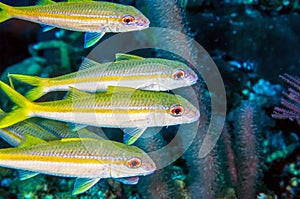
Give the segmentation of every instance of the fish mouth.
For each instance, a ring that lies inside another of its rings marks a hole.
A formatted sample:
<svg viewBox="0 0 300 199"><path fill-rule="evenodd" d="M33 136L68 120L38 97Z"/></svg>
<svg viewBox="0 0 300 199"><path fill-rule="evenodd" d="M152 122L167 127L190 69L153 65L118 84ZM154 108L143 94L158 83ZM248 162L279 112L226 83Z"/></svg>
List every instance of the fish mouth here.
<svg viewBox="0 0 300 199"><path fill-rule="evenodd" d="M139 26L138 31L139 31L149 28L149 26Z"/></svg>
<svg viewBox="0 0 300 199"><path fill-rule="evenodd" d="M198 80L199 79L197 75L198 74L192 73L189 75L191 77L189 78L192 84L195 84Z"/></svg>
<svg viewBox="0 0 300 199"><path fill-rule="evenodd" d="M154 173L156 170L156 166L155 169L154 169L150 171L149 171L142 176L145 176L150 175Z"/></svg>
<svg viewBox="0 0 300 199"><path fill-rule="evenodd" d="M150 22L147 18L146 20L145 27L149 27L150 26Z"/></svg>
<svg viewBox="0 0 300 199"><path fill-rule="evenodd" d="M149 175L153 174L156 170L156 167L154 170L149 172L148 175Z"/></svg>
<svg viewBox="0 0 300 199"><path fill-rule="evenodd" d="M196 115L197 121L200 117L200 112L198 111L197 110Z"/></svg>
<svg viewBox="0 0 300 199"><path fill-rule="evenodd" d="M191 85L195 84L198 80L199 79L195 79L191 78L191 82L190 80Z"/></svg>

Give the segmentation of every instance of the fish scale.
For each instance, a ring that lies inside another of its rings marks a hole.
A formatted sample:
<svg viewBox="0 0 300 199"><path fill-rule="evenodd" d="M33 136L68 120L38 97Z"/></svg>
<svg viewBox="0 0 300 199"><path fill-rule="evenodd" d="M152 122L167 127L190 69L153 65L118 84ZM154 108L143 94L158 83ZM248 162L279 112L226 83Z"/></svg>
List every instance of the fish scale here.
<svg viewBox="0 0 300 199"><path fill-rule="evenodd" d="M81 129L72 133L70 125L60 122L52 120L48 120L39 118L32 118L3 129L0 129L0 137L6 141L13 146L18 146L22 142L24 134L29 134L47 141L60 139L61 138L66 138L83 137L87 138L87 137L91 138L95 137L95 134L86 129ZM7 113L2 112L0 108L0 119L4 117Z"/></svg>

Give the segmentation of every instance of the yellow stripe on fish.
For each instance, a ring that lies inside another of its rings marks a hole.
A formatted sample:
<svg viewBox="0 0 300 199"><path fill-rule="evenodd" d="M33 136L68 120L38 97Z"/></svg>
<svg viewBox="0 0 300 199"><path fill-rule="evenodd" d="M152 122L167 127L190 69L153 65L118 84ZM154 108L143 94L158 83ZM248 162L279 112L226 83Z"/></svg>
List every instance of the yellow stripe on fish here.
<svg viewBox="0 0 300 199"><path fill-rule="evenodd" d="M106 92L93 94L84 92L73 88L69 93L66 99L49 102L31 102L12 88L0 81L0 87L18 106L0 120L0 128L5 128L31 117L39 117L62 121L79 124L102 127L125 128L140 128L129 132L125 130L126 135L125 143L131 144L144 132L147 127L163 126L167 126L193 122L198 120L200 113L193 105L181 96L163 92L136 90L131 88L117 87L109 87Z"/></svg>
<svg viewBox="0 0 300 199"><path fill-rule="evenodd" d="M81 129L75 132L73 132L71 127L68 124L56 121L38 118L32 118L27 120L26 120L13 125L6 128L0 129L0 137L13 146L18 146L22 142L24 134L28 134L42 139L46 141L57 140L61 138L75 138L79 137L84 138L93 138L98 137L93 133L86 129ZM0 112L0 120L7 114Z"/></svg>
<svg viewBox="0 0 300 199"><path fill-rule="evenodd" d="M198 80L197 74L184 63L177 61L155 58L145 58L127 54L116 54L116 61L108 63L101 64L91 60L87 59L83 62L82 67L83 69L73 73L53 78L43 78L18 74L9 74L8 77L12 80L17 80L37 87L25 94L28 99L33 101L39 98L46 93L53 91L68 91L72 87L85 91L92 92L106 90L108 86L116 86L120 85L126 87L136 88L146 90L164 91L192 85Z"/></svg>
<svg viewBox="0 0 300 199"><path fill-rule="evenodd" d="M107 32L123 32L141 30L149 27L150 21L139 11L131 6L130 6L107 2L99 2L87 0L80 1L76 0L70 0L67 2L56 2L49 0L40 0L37 6L17 7L13 7L0 3L0 22L4 21L10 18L17 18L45 25L44 27L44 31L48 31L55 27L76 31L86 32L85 39L85 47L89 47L95 44Z"/></svg>
<svg viewBox="0 0 300 199"><path fill-rule="evenodd" d="M9 127L0 129L0 137L9 143L10 145L15 146L19 145L22 141L24 134L27 133L36 137L38 137L44 140L55 140L59 138L57 137L48 131L36 124L29 122L31 121L26 120ZM5 117L6 114L0 112L0 119L4 117Z"/></svg>
<svg viewBox="0 0 300 199"><path fill-rule="evenodd" d="M105 140L86 138L80 139L73 138L47 142L25 134L24 142L16 148L0 149L0 166L10 168L22 170L20 174L21 179L26 179L34 176L40 173L58 176L69 177L77 177L73 192L73 195L85 192L102 178L111 178L118 179L125 183L134 184L138 183L138 176L143 176L151 174L156 170L156 166L152 159L142 150L134 146L128 146L121 143ZM135 177L133 182L132 179L126 180L129 177Z"/></svg>

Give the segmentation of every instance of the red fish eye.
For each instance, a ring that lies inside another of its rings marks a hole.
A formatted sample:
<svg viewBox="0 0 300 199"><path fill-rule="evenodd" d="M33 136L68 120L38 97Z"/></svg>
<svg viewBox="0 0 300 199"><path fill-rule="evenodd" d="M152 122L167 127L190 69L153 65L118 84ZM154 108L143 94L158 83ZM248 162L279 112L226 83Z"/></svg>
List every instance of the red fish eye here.
<svg viewBox="0 0 300 199"><path fill-rule="evenodd" d="M180 79L184 77L185 76L185 72L182 70L177 70L173 75L174 78L176 79Z"/></svg>
<svg viewBox="0 0 300 199"><path fill-rule="evenodd" d="M127 25L133 23L135 19L135 18L129 15L127 15L122 18L122 22Z"/></svg>
<svg viewBox="0 0 300 199"><path fill-rule="evenodd" d="M137 168L141 166L142 162L139 158L131 158L128 162L128 167L133 168Z"/></svg>
<svg viewBox="0 0 300 199"><path fill-rule="evenodd" d="M179 116L183 114L184 110L184 108L183 107L179 105L174 105L176 106L171 107L171 114L174 116Z"/></svg>

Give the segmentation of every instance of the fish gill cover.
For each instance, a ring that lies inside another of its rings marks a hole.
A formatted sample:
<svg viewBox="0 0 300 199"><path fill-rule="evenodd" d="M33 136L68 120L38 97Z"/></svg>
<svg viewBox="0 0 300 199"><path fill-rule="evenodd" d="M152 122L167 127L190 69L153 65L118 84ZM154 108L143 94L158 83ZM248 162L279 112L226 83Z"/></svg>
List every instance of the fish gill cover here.
<svg viewBox="0 0 300 199"><path fill-rule="evenodd" d="M300 4L298 0L291 1L273 0L268 1L160 0L131 0L103 1L78 0L60 1L43 0L39 1L31 0L22 1L1 0L0 11L1 54L0 59L1 84L0 113L1 135L0 165L19 169L0 168L0 197L5 198L236 198L300 198L299 117L299 96Z"/></svg>

